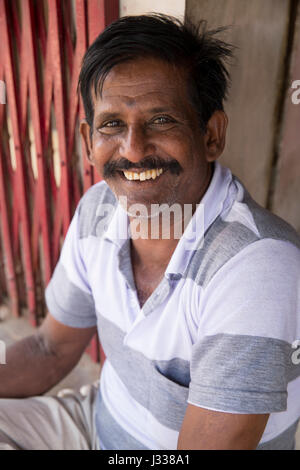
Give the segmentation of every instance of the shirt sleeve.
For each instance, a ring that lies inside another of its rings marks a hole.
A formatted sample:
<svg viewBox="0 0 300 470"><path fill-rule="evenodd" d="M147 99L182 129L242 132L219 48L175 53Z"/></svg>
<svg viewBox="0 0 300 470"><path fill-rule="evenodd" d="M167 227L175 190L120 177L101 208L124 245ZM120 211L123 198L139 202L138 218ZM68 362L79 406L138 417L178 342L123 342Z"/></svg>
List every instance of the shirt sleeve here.
<svg viewBox="0 0 300 470"><path fill-rule="evenodd" d="M204 292L201 304L197 339L192 348L191 367L191 378L188 402L194 405L218 411L237 413L267 413L285 411L287 406L287 389L288 383L300 376L300 365L293 363L293 343L300 338L299 316L300 312L300 250L290 243L274 240L261 240L249 246L223 266L209 283Z"/></svg>
<svg viewBox="0 0 300 470"><path fill-rule="evenodd" d="M90 286L88 280L87 272L81 249L81 241L79 235L79 212L80 206L79 204L70 225L62 249L60 257L52 277L46 289L45 296L48 309L53 316L62 323L68 326L85 328L95 326L97 323L94 301Z"/></svg>

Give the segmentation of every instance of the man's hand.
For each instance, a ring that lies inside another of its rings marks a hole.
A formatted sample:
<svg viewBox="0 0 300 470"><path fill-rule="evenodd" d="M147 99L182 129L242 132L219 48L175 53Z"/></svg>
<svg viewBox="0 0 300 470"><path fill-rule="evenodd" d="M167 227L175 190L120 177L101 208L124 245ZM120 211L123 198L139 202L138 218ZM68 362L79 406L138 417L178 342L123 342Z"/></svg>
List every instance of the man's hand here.
<svg viewBox="0 0 300 470"><path fill-rule="evenodd" d="M253 450L257 447L266 426L269 414L239 414L227 413L209 410L194 405L188 404L178 441L178 449L183 450Z"/></svg>
<svg viewBox="0 0 300 470"><path fill-rule="evenodd" d="M34 334L23 339L10 346L7 351L6 364L0 367L0 397L5 398L19 398L42 394L46 392L63 379L76 365L92 337L96 332L96 327L88 328L73 328L66 326L54 319L54 317L49 313L40 328L38 328Z"/></svg>

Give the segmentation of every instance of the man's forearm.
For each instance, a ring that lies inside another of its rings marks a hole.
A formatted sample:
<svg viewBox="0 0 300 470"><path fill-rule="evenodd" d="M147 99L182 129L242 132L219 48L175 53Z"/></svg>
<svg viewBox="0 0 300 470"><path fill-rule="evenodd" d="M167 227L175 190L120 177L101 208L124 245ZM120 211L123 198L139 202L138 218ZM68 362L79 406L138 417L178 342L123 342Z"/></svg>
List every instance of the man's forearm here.
<svg viewBox="0 0 300 470"><path fill-rule="evenodd" d="M0 364L0 398L18 398L39 395L46 392L62 379L68 373L71 368L49 348L46 345L41 335L36 333L8 347L6 353L6 364Z"/></svg>

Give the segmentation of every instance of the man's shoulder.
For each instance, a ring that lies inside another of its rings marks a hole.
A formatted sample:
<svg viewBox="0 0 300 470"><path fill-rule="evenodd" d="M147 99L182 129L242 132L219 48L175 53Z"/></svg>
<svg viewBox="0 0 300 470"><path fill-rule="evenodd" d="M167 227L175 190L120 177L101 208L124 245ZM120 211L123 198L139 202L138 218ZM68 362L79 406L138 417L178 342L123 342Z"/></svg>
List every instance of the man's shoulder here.
<svg viewBox="0 0 300 470"><path fill-rule="evenodd" d="M255 252L268 259L274 251L274 246L282 253L277 262L281 263L285 255L290 259L293 255L300 259L300 236L293 227L281 218L272 213L255 202L240 181L234 176L233 180L237 190L237 194L229 208L218 216L205 233L204 241L200 249L195 251L192 261L187 269L186 276L192 279L199 285L205 286L224 265L238 255Z"/></svg>
<svg viewBox="0 0 300 470"><path fill-rule="evenodd" d="M244 195L242 203L246 205L253 219L258 231L260 240L268 238L270 239L289 242L294 245L300 250L300 235L288 222L260 205L253 199L244 187Z"/></svg>
<svg viewBox="0 0 300 470"><path fill-rule="evenodd" d="M109 218L113 215L114 211L117 206L117 200L110 188L104 181L102 181L95 184L88 189L82 197L78 205L77 212L78 210L79 223L78 232L80 238L85 238L91 235L98 236L102 235L100 228L103 225L99 223L105 216Z"/></svg>

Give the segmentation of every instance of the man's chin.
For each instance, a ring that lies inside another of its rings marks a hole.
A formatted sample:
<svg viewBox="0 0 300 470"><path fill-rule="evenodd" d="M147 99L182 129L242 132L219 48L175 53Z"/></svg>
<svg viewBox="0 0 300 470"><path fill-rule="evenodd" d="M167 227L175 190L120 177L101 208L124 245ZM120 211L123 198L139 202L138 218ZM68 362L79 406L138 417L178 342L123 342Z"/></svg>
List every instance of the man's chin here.
<svg viewBox="0 0 300 470"><path fill-rule="evenodd" d="M133 217L141 219L150 219L157 216L161 211L160 207L164 204L167 204L159 199L152 199L150 202L148 197L147 199L140 197L141 198L132 197L132 195L127 196L126 194L122 194L117 196L118 201L122 207L130 217Z"/></svg>
<svg viewBox="0 0 300 470"><path fill-rule="evenodd" d="M171 185L169 180L164 181L164 176L170 176L168 175L162 175L156 180L136 181L128 181L124 179L124 176L117 176L104 179L125 211L132 217L149 218L155 217L162 211L158 206L169 207L178 201L178 185L172 181Z"/></svg>

